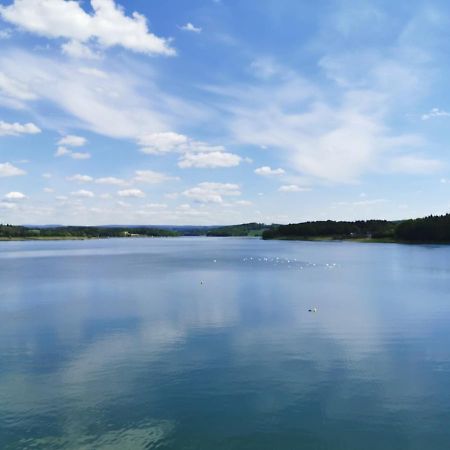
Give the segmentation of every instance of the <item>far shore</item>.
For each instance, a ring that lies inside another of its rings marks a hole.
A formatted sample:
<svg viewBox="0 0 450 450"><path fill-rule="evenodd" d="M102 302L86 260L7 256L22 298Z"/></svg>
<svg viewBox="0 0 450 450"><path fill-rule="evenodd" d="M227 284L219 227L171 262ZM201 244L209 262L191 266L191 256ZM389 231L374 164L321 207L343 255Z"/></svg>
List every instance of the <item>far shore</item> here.
<svg viewBox="0 0 450 450"><path fill-rule="evenodd" d="M365 243L374 243L413 245L429 245L433 244L440 245L450 245L450 242L446 242L414 241L416 242L398 240L391 238L342 238L330 236L311 237L291 236L281 236L276 238L266 239L266 240L289 241L320 242L342 242ZM216 237L231 238L246 237L257 238L257 236L212 236L202 235L188 236L184 235L176 236L143 236L128 236L124 237L120 236L97 236L59 236L9 237L0 237L0 242L42 241L69 241L92 240L119 239L143 239L166 238L189 237Z"/></svg>

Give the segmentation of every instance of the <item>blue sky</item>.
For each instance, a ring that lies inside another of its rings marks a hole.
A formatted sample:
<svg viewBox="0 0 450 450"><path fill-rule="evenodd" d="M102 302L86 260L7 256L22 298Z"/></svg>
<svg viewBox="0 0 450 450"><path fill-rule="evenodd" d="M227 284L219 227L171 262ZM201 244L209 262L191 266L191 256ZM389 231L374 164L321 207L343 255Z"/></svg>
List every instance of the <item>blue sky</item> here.
<svg viewBox="0 0 450 450"><path fill-rule="evenodd" d="M44 224L226 224L253 221L282 223L326 219L402 218L445 213L450 209L449 141L450 135L450 5L445 1L413 1L190 0L87 0L80 2L61 0L0 0L0 222Z"/></svg>

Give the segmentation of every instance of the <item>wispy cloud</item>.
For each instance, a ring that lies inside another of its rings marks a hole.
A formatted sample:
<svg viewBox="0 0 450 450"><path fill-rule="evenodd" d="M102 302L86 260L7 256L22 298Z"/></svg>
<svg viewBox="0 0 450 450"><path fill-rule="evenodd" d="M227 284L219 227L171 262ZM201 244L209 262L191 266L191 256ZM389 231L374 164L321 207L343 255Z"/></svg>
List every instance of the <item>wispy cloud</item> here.
<svg viewBox="0 0 450 450"><path fill-rule="evenodd" d="M433 108L427 113L422 115L421 118L425 121L433 118L442 117L450 117L450 112L437 108Z"/></svg>

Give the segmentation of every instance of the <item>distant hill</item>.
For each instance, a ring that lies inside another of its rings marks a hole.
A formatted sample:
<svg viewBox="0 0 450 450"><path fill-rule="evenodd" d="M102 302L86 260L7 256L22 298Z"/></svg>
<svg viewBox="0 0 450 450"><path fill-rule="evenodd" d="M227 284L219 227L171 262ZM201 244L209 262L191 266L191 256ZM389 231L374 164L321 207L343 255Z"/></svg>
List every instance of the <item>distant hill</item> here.
<svg viewBox="0 0 450 450"><path fill-rule="evenodd" d="M402 221L396 228L396 237L399 239L411 242L443 242L450 243L450 213L442 216L434 216L432 215L424 218Z"/></svg>
<svg viewBox="0 0 450 450"><path fill-rule="evenodd" d="M157 228L141 227L132 228L128 227L100 227L68 226L46 227L32 227L8 225L0 225L0 238L3 239L65 239L82 238L80 239L95 238L126 237L172 237L179 236L179 233L171 230L165 230Z"/></svg>
<svg viewBox="0 0 450 450"><path fill-rule="evenodd" d="M206 234L208 236L226 237L237 236L261 236L263 232L269 228L269 226L261 223L249 223L245 224L235 225L219 227L210 229Z"/></svg>
<svg viewBox="0 0 450 450"><path fill-rule="evenodd" d="M401 242L429 242L450 243L450 213L442 216L430 216L423 218L399 221L372 220L362 221L315 221L271 227L263 232L263 239L308 239L312 240L325 239L335 239L374 240Z"/></svg>
<svg viewBox="0 0 450 450"><path fill-rule="evenodd" d="M96 226L54 226L50 225L30 226L0 225L0 239L75 239L125 237L156 237L201 236L235 237L242 236L260 236L264 239L302 239L313 240L336 239L347 239L369 241L425 243L450 243L450 213L442 216L430 216L423 218L398 221L375 220L357 221L314 221L284 225L268 225L256 222L225 226L196 226L192 225L180 226L162 225L164 226L120 225Z"/></svg>

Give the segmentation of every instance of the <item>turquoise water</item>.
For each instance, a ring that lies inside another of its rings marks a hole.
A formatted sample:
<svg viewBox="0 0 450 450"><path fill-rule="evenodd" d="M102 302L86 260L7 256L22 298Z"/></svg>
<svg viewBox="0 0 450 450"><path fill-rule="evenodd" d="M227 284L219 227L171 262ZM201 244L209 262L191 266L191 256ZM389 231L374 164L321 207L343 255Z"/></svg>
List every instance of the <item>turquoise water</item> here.
<svg viewBox="0 0 450 450"><path fill-rule="evenodd" d="M178 238L174 239L120 239L84 241L0 243L0 449L316 449L368 450L377 449L450 449L450 247L383 244L284 242L226 238ZM307 310L317 306L316 314Z"/></svg>

